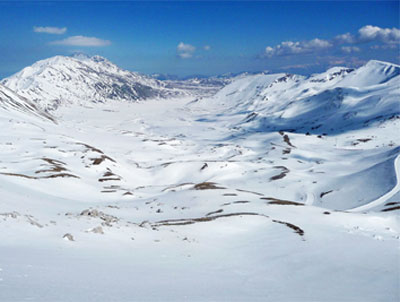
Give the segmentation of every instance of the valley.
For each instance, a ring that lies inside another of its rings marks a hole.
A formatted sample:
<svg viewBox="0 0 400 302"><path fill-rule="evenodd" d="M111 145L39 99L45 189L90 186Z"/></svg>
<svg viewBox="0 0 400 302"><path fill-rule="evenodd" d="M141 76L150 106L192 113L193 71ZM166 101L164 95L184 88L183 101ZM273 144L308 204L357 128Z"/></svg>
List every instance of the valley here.
<svg viewBox="0 0 400 302"><path fill-rule="evenodd" d="M390 301L398 298L400 220L399 165L400 93L399 84L400 66L374 60L355 70L338 67L309 77L287 74L246 74L222 81L201 83L193 90L193 83L168 82L132 76L97 56L90 58L51 58L1 82L0 93L0 300L77 301L156 301L305 301ZM135 90L137 78L147 87L144 95ZM127 85L131 88L128 94L115 94ZM72 80L64 87L59 75ZM112 85L115 74L119 74L118 87ZM75 65L91 65L91 70L83 70Z"/></svg>

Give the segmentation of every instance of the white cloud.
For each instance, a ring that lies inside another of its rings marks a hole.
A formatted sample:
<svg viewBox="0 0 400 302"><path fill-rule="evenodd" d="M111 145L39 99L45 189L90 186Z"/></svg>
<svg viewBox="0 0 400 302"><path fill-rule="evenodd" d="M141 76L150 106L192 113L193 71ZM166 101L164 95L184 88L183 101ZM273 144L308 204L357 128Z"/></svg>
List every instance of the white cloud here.
<svg viewBox="0 0 400 302"><path fill-rule="evenodd" d="M359 52L360 52L360 48L355 46L344 46L342 47L341 48L342 52L350 54L350 53Z"/></svg>
<svg viewBox="0 0 400 302"><path fill-rule="evenodd" d="M202 48L206 51L208 51L212 48L208 45L206 45Z"/></svg>
<svg viewBox="0 0 400 302"><path fill-rule="evenodd" d="M369 25L367 25L359 29L358 34L359 41L361 42L380 41L384 43L390 44L399 43L400 41L400 30L396 28L382 28L375 26Z"/></svg>
<svg viewBox="0 0 400 302"><path fill-rule="evenodd" d="M111 44L112 43L108 40L104 40L94 37L76 36L72 36L65 39L51 42L50 44L57 45L73 46L92 47L98 47L107 46Z"/></svg>
<svg viewBox="0 0 400 302"><path fill-rule="evenodd" d="M334 38L335 42L339 43L340 44L345 44L350 43L350 44L355 42L355 38L350 33L347 33L339 35Z"/></svg>
<svg viewBox="0 0 400 302"><path fill-rule="evenodd" d="M396 28L382 28L375 26L369 25L361 27L356 35L353 35L349 33L339 35L334 38L335 42L339 44L359 44L371 42L380 42L386 44L398 44L400 41L400 30Z"/></svg>
<svg viewBox="0 0 400 302"><path fill-rule="evenodd" d="M177 53L179 57L184 59L191 58L193 55L196 49L197 48L192 45L183 43L184 42L180 42L177 47Z"/></svg>
<svg viewBox="0 0 400 302"><path fill-rule="evenodd" d="M375 49L393 49L399 46L400 40L400 29L394 28L382 28L370 25L367 25L360 28L356 34L347 33L339 35L330 40L323 40L316 38L312 40L296 42L288 41L282 42L274 47L266 46L264 55L268 57L279 56L285 56L310 53L314 53L329 49L336 49L340 47L340 50L348 54L362 51L359 47L352 45L358 45L373 42L380 44L372 47Z"/></svg>
<svg viewBox="0 0 400 302"><path fill-rule="evenodd" d="M67 30L67 28L65 27L61 28L55 27L42 27L34 26L33 29L34 32L39 33L56 34L64 34Z"/></svg>
<svg viewBox="0 0 400 302"><path fill-rule="evenodd" d="M312 40L299 42L285 41L274 47L267 46L265 50L265 54L269 57L276 56L280 56L300 54L313 53L312 52L324 50L329 48L333 45L329 41L316 38Z"/></svg>

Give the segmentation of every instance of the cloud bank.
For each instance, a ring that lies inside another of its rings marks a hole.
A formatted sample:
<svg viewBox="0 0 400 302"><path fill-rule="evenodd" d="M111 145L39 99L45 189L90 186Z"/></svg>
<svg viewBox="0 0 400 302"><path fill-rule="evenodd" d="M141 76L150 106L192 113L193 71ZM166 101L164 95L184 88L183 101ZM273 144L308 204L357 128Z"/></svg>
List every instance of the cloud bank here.
<svg viewBox="0 0 400 302"><path fill-rule="evenodd" d="M317 38L311 40L295 42L291 41L285 41L273 47L269 46L265 48L264 56L270 58L276 56L289 56L301 54L318 53L326 50L337 49L345 53L361 52L359 45L374 42L381 45L375 45L373 49L384 49L397 48L400 42L400 29L394 28L382 28L370 25L366 25L359 29L356 34L346 33L338 35L330 40L325 40Z"/></svg>
<svg viewBox="0 0 400 302"><path fill-rule="evenodd" d="M39 33L56 34L60 35L65 33L67 30L67 28L65 27L60 28L56 27L46 27L34 26L33 29L34 32Z"/></svg>

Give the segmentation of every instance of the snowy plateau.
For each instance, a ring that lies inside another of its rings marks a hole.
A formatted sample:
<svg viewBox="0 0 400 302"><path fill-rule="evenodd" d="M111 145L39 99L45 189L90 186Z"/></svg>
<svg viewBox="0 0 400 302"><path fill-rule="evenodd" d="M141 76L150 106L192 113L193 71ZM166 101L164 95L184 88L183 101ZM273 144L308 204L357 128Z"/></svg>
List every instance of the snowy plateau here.
<svg viewBox="0 0 400 302"><path fill-rule="evenodd" d="M233 77L181 80L162 80L123 70L103 57L59 56L40 61L0 81L0 301L319 301L398 301L400 297L400 158L400 65L371 60L357 69L334 67L323 73L306 76L290 74L243 74Z"/></svg>

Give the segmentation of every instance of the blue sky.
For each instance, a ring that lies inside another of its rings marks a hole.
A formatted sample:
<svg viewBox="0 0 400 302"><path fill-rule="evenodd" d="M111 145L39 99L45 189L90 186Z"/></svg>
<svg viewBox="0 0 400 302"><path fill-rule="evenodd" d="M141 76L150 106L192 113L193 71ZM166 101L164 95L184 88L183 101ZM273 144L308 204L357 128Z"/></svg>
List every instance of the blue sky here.
<svg viewBox="0 0 400 302"><path fill-rule="evenodd" d="M265 70L295 72L304 74L323 70L332 65L357 66L370 59L376 59L399 63L399 2L382 1L352 2L339 1L253 2L249 1L221 2L166 2L93 2L38 2L34 1L24 2L0 2L0 78L6 77L38 60L57 55L69 55L78 51L92 55L97 54L102 55L123 68L144 73L169 73L183 76L197 74L209 75L233 72Z"/></svg>

